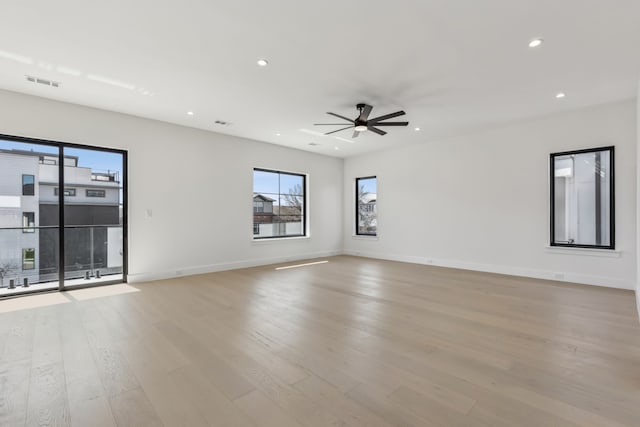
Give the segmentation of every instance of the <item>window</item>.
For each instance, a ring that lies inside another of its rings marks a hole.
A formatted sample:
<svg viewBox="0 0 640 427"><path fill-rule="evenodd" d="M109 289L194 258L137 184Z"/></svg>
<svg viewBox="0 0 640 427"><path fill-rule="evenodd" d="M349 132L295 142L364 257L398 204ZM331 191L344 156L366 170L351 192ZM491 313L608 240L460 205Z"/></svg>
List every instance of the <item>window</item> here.
<svg viewBox="0 0 640 427"><path fill-rule="evenodd" d="M614 219L614 147L599 148L550 154L550 201L551 208L550 223L551 227L550 234L551 245L593 248L614 249L615 232Z"/></svg>
<svg viewBox="0 0 640 427"><path fill-rule="evenodd" d="M368 177L356 178L356 235L360 235L377 236L377 178L374 176Z"/></svg>
<svg viewBox="0 0 640 427"><path fill-rule="evenodd" d="M33 175L22 175L22 195L25 196L31 196L35 195L35 176Z"/></svg>
<svg viewBox="0 0 640 427"><path fill-rule="evenodd" d="M22 228L23 233L34 233L35 231L34 226L35 228L35 213L33 212L23 212L23 226L22 224L23 230Z"/></svg>
<svg viewBox="0 0 640 427"><path fill-rule="evenodd" d="M285 237L306 236L305 218L306 214L306 175L261 169L254 169L253 204L253 230L255 239Z"/></svg>
<svg viewBox="0 0 640 427"><path fill-rule="evenodd" d="M22 252L22 269L25 270L31 270L35 269L35 249L31 248L27 249L23 249Z"/></svg>
<svg viewBox="0 0 640 427"><path fill-rule="evenodd" d="M104 190L87 189L86 192L86 197L99 197L103 198L106 197L106 191Z"/></svg>
<svg viewBox="0 0 640 427"><path fill-rule="evenodd" d="M76 196L76 189L74 188L65 188L64 191L64 196L69 196L73 197ZM58 188L54 188L54 195L57 196L59 195L59 190Z"/></svg>

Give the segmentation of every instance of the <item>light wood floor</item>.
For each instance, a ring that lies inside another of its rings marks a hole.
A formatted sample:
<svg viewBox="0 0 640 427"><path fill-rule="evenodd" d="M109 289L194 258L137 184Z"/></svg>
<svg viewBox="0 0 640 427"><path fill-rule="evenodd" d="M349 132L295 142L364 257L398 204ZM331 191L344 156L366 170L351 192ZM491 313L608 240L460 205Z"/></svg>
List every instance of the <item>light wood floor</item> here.
<svg viewBox="0 0 640 427"><path fill-rule="evenodd" d="M437 426L640 426L640 332L633 292L350 257L334 257L325 264L278 271L271 266L132 285L121 285L0 301L0 425L146 426L151 425L182 426Z"/></svg>

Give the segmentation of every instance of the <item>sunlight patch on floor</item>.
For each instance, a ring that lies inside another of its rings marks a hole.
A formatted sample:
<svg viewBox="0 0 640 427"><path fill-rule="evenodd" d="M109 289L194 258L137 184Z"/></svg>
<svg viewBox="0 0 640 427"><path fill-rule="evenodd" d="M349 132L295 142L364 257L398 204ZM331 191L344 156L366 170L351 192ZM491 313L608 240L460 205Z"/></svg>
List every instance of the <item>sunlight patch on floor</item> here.
<svg viewBox="0 0 640 427"><path fill-rule="evenodd" d="M63 292L78 301L82 301L111 296L126 294L135 292L139 292L139 289L126 284L121 284L117 285L112 285L88 288Z"/></svg>
<svg viewBox="0 0 640 427"><path fill-rule="evenodd" d="M0 300L0 313L5 313L36 308L38 308L67 303L71 302L71 300L59 292L52 292L50 293L46 293L12 298L4 300Z"/></svg>
<svg viewBox="0 0 640 427"><path fill-rule="evenodd" d="M330 261L326 260L323 260L325 261L322 261L307 263L293 265L280 267L275 268L275 270L282 270L286 269L295 268L301 267L314 265L327 263Z"/></svg>

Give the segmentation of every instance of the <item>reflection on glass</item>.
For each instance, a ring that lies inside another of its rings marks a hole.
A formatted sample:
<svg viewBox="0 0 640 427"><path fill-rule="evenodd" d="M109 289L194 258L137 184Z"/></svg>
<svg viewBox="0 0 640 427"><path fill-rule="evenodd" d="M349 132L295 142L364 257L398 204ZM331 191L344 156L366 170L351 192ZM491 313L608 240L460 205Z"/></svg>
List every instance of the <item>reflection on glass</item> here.
<svg viewBox="0 0 640 427"><path fill-rule="evenodd" d="M553 244L561 244L595 246L612 246L611 226L611 208L612 152L609 148L602 150L563 155L557 155L553 157L554 186L553 215L554 224L553 237Z"/></svg>

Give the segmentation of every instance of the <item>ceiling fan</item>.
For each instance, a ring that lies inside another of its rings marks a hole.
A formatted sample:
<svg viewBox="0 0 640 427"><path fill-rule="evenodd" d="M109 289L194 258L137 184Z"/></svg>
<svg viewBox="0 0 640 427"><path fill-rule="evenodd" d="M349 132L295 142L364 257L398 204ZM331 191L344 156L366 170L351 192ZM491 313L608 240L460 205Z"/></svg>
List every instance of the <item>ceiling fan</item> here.
<svg viewBox="0 0 640 427"><path fill-rule="evenodd" d="M356 138L360 133L368 130L381 135L385 135L387 132L377 128L383 126L407 126L409 122L383 122L385 120L401 116L407 114L403 111L399 111L370 119L368 118L371 112L373 107L363 103L355 105L359 112L359 115L355 119L351 119L332 112L326 112L330 115L345 120L351 125L323 134L328 135L348 129L354 128L354 132L352 138ZM333 126L344 125L347 123L320 123L313 125L320 126Z"/></svg>

